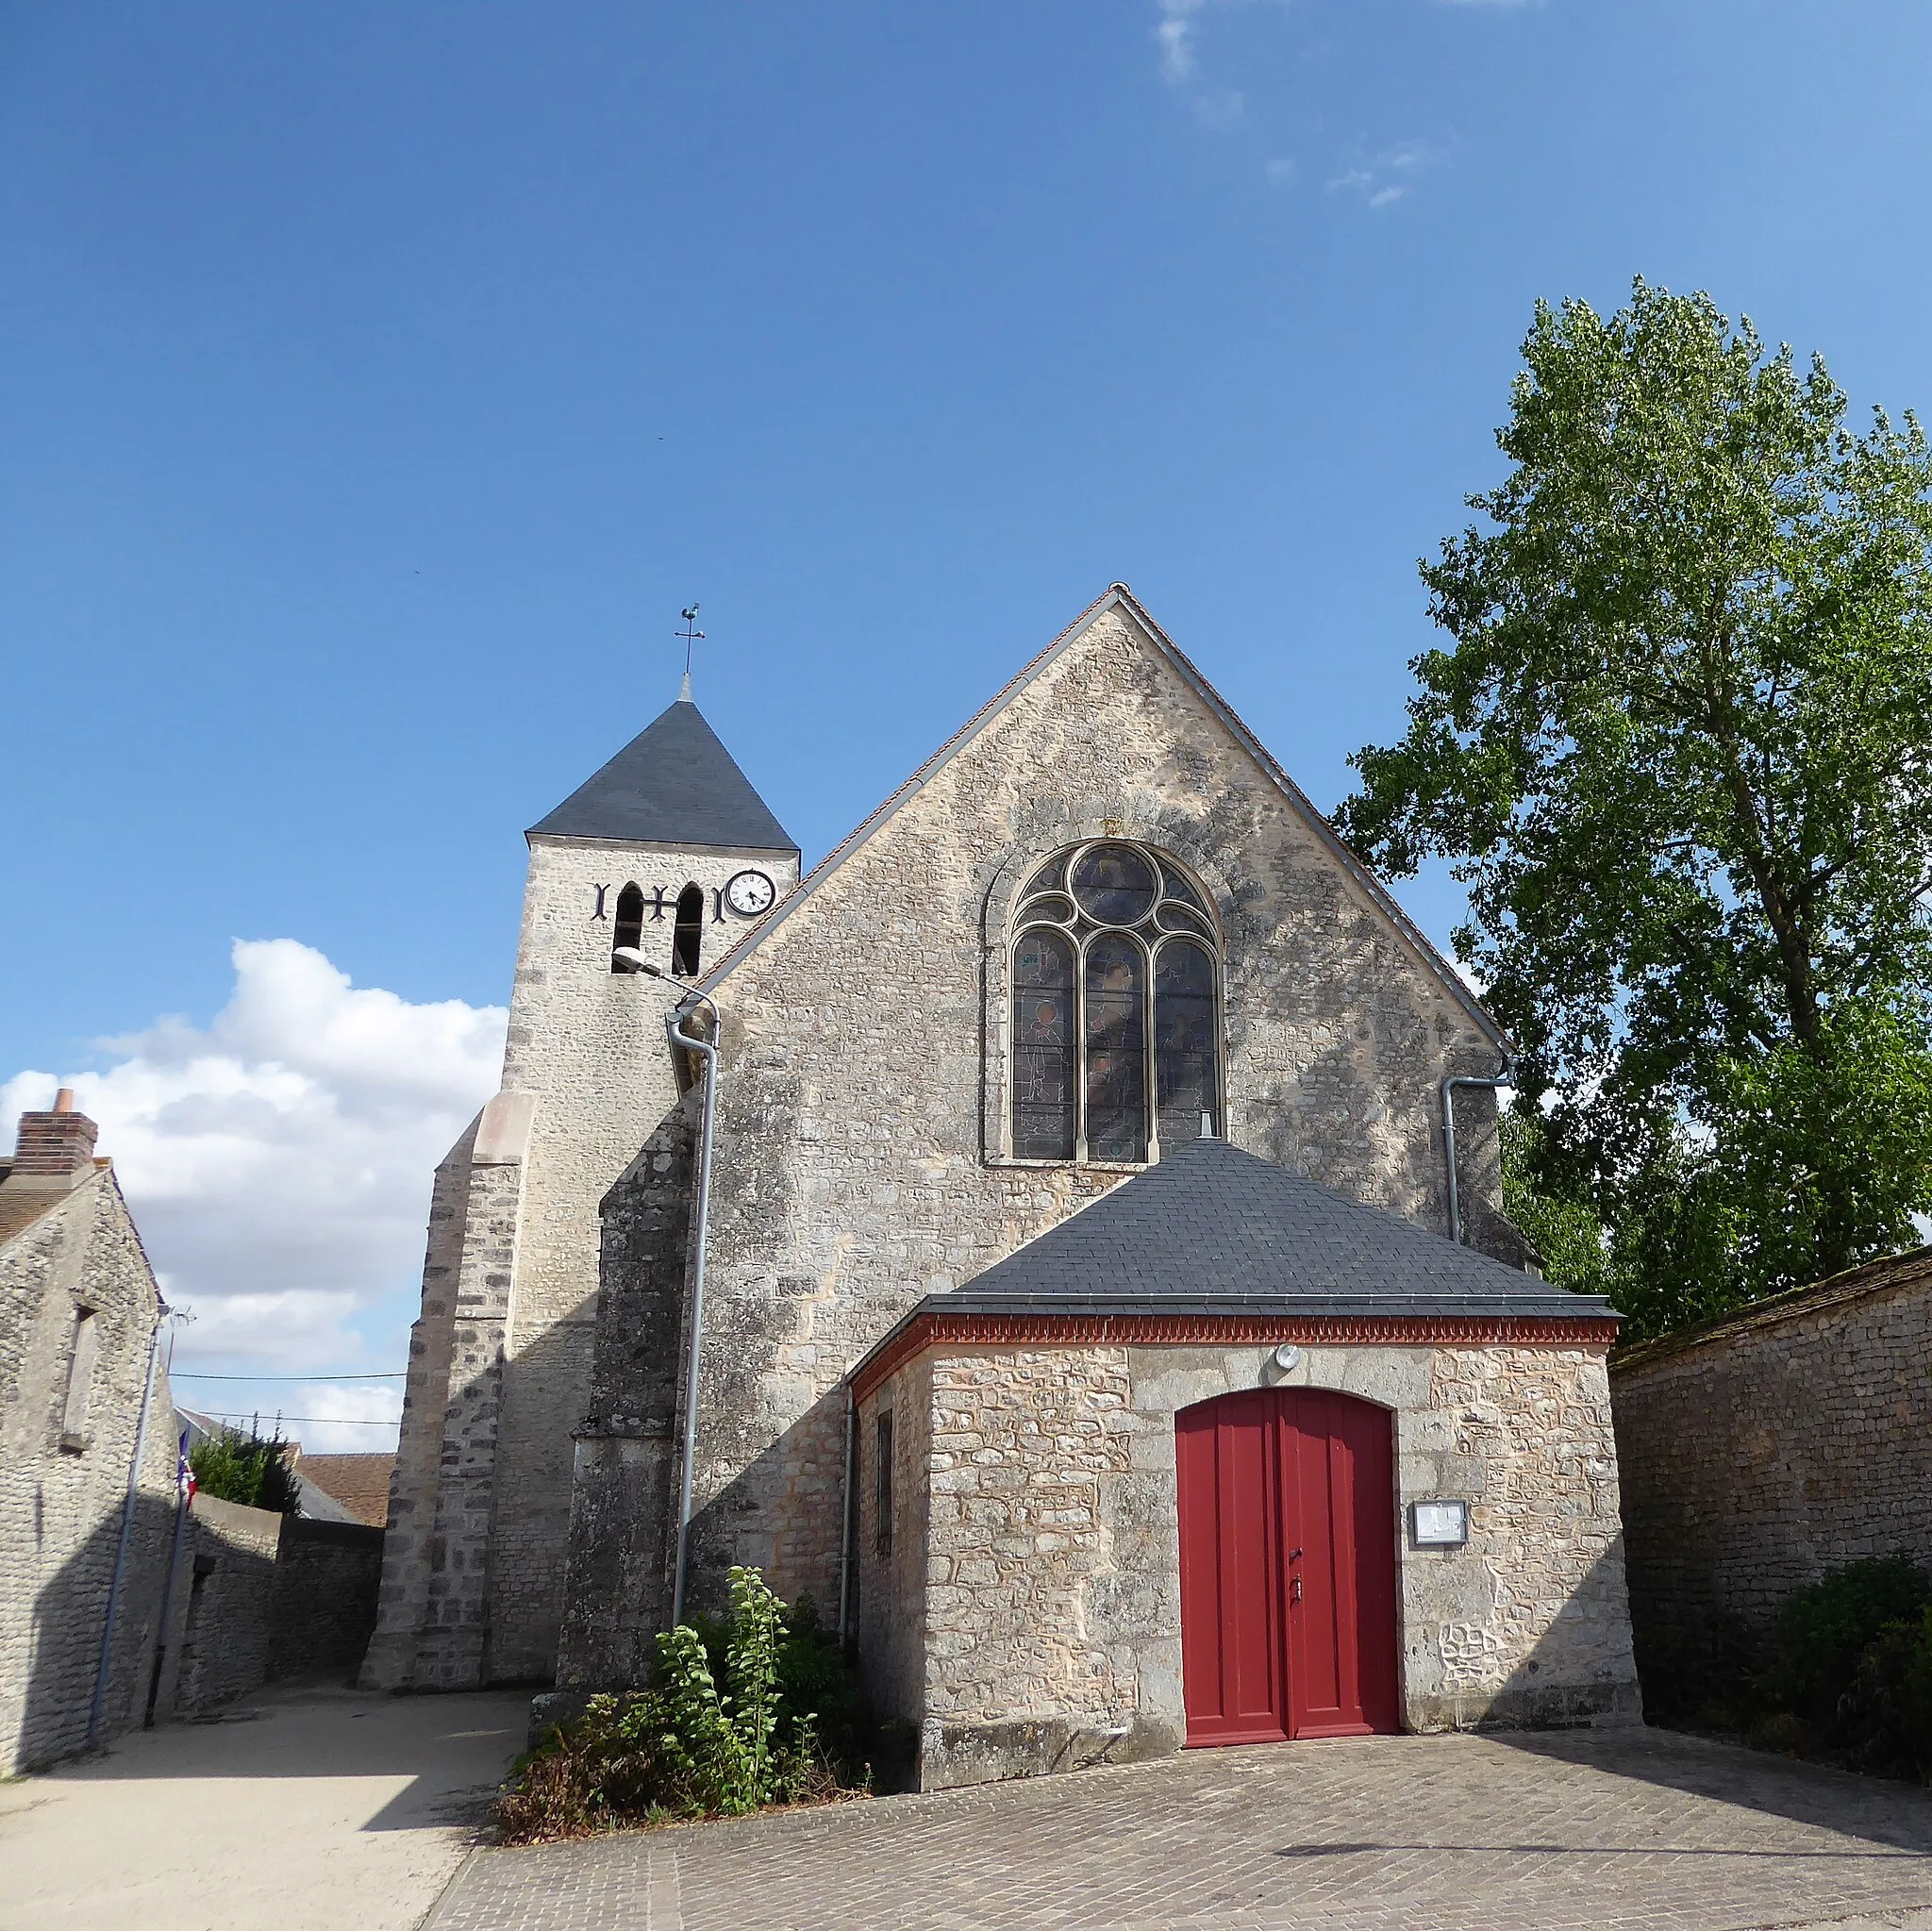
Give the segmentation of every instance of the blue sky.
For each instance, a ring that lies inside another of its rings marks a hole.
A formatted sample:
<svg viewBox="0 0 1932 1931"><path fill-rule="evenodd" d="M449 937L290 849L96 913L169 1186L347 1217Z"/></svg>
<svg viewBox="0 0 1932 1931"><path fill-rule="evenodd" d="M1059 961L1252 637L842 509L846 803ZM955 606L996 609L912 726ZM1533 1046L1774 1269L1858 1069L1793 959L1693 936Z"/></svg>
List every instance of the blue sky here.
<svg viewBox="0 0 1932 1931"><path fill-rule="evenodd" d="M428 1020L439 1051L508 991L524 856L519 835L675 693L677 608L703 600L699 702L811 859L1110 580L1126 580L1324 807L1347 789L1349 751L1398 731L1408 659L1432 641L1414 569L1497 470L1492 435L1537 296L1621 301L1634 274L1715 298L1829 363L1859 406L1926 401L1931 10L1895 4L1453 4L1453 0L1034 0L1026 6L862 4L60 7L0 8L0 1074L75 1075L239 1053L236 1010L326 984L291 953L234 955L232 941L291 941ZM412 1252L329 1334L392 1359ZM1455 894L1438 878L1400 889L1424 924L1446 941ZM440 1091L451 1108L490 1052L478 1033Z"/></svg>

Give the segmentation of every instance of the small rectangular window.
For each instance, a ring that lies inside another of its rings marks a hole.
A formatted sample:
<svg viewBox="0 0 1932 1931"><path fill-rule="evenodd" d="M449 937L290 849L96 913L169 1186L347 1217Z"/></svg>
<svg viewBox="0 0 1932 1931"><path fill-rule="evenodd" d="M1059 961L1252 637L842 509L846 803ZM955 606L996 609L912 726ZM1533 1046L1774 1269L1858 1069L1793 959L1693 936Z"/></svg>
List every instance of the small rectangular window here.
<svg viewBox="0 0 1932 1931"><path fill-rule="evenodd" d="M877 1416L875 1425L876 1551L881 1556L890 1556L892 1549L893 1526L892 1457L893 1448L893 1417L888 1409Z"/></svg>
<svg viewBox="0 0 1932 1931"><path fill-rule="evenodd" d="M62 1445L74 1448L85 1447L87 1437L87 1421L92 1377L98 1350L98 1319L94 1310L77 1307L75 1316L75 1325L61 1430Z"/></svg>

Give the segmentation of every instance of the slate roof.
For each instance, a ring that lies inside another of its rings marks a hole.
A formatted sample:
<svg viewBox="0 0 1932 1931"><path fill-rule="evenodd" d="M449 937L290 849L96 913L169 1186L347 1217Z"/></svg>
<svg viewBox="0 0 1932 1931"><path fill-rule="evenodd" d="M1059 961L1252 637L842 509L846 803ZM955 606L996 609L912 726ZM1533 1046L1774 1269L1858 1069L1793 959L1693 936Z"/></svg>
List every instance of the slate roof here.
<svg viewBox="0 0 1932 1931"><path fill-rule="evenodd" d="M1602 1298L1570 1293L1379 1209L1346 1198L1216 1138L1189 1142L954 1290L927 1297L917 1311L952 1313L1162 1314L1262 1313L1516 1316L1600 1319L1614 1312Z"/></svg>
<svg viewBox="0 0 1932 1931"><path fill-rule="evenodd" d="M712 846L790 854L798 850L692 702L680 698L532 829L529 835L604 839L635 842Z"/></svg>

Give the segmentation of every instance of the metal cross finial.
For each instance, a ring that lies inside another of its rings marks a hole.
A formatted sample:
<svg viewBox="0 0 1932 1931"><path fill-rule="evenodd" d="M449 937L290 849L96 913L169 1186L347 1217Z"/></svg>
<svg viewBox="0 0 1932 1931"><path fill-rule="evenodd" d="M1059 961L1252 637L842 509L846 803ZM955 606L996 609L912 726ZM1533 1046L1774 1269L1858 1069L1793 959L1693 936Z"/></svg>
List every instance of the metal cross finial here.
<svg viewBox="0 0 1932 1931"><path fill-rule="evenodd" d="M686 627L679 635L686 643L686 659L679 701L691 702L691 673L693 642L704 640L705 633L695 625L700 605L695 603L680 611Z"/></svg>

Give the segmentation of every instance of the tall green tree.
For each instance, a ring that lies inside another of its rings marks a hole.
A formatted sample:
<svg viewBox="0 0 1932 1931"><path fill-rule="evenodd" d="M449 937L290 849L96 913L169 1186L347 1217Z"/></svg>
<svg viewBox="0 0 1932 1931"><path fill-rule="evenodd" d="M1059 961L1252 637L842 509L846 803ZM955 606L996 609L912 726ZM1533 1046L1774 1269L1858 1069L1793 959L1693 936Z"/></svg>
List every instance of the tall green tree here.
<svg viewBox="0 0 1932 1931"><path fill-rule="evenodd" d="M1905 1245L1932 1188L1932 455L1914 417L1849 429L1846 399L1816 358L1806 372L1701 295L1676 296L1638 280L1629 307L1605 318L1578 300L1538 308L1498 443L1511 468L1495 489L1467 500L1482 517L1421 567L1434 618L1452 641L1417 658L1406 737L1356 757L1361 786L1338 817L1358 851L1398 875L1442 856L1470 891L1471 916L1455 941L1521 1050L1517 1183L1603 1228L1602 1261L1637 1332L1657 1332Z"/></svg>

